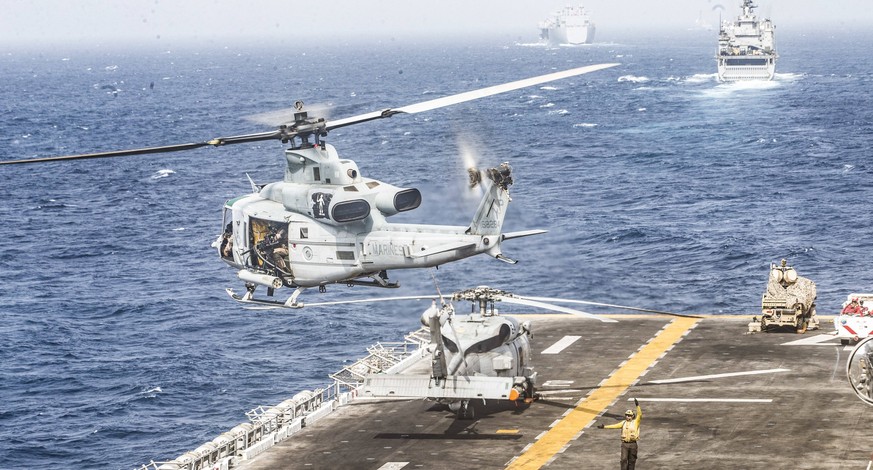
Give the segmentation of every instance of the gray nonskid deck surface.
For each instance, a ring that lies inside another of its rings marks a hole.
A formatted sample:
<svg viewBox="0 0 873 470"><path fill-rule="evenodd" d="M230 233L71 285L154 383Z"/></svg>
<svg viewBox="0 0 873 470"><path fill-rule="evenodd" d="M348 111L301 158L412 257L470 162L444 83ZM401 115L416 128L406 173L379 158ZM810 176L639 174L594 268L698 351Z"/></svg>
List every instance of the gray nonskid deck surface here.
<svg viewBox="0 0 873 470"><path fill-rule="evenodd" d="M595 429L595 423L614 423L632 404L632 397L640 399L643 412L638 468L865 468L873 450L873 433L869 432L873 411L854 396L843 375L848 351L835 340L815 345L782 345L789 342L816 337L822 332L745 334L748 317L702 320L596 420L550 460L546 468L617 468L619 461L619 431ZM671 321L666 317L626 317L616 325L563 316L533 316L535 364L545 398L527 407L506 403L477 403L476 420L459 421L444 407L425 401L355 402L322 419L242 466L247 469L303 468L353 468L357 469L404 468L504 468L640 348ZM655 384L651 381L788 368L785 372L705 378L688 382ZM549 355L539 353L568 334L582 337L559 354Z"/></svg>

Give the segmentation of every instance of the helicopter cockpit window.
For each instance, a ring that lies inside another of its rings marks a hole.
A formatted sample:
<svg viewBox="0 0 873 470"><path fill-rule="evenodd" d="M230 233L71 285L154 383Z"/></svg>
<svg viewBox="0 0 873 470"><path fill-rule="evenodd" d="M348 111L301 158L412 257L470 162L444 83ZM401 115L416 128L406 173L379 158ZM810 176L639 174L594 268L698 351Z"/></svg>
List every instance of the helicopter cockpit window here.
<svg viewBox="0 0 873 470"><path fill-rule="evenodd" d="M308 237L308 227L300 227L299 236L300 239L307 239Z"/></svg>
<svg viewBox="0 0 873 470"><path fill-rule="evenodd" d="M380 183L376 181L371 181L366 183L367 187L371 189L376 187L379 186Z"/></svg>
<svg viewBox="0 0 873 470"><path fill-rule="evenodd" d="M223 222L224 229L222 234L219 248L220 256L225 259L232 260L233 258L233 232L232 211L226 207L223 213Z"/></svg>
<svg viewBox="0 0 873 470"><path fill-rule="evenodd" d="M321 180L320 175L320 168L318 167L313 167L313 180L315 181L319 181Z"/></svg>
<svg viewBox="0 0 873 470"><path fill-rule="evenodd" d="M356 186L352 185L348 186L345 186L343 189L348 192L358 192L358 190Z"/></svg>

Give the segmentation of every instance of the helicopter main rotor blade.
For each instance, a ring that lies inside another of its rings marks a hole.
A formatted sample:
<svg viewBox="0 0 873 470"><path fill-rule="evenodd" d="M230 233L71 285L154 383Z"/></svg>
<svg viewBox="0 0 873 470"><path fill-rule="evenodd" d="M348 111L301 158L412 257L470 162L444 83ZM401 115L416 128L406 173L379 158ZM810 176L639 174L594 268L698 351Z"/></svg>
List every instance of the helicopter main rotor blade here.
<svg viewBox="0 0 873 470"><path fill-rule="evenodd" d="M495 299L503 302L529 306L549 310L596 319L602 322L606 322L611 323L618 321L611 319L594 314L560 306L550 304L533 300L529 298L523 298L515 296L504 296L500 295L495 297Z"/></svg>
<svg viewBox="0 0 873 470"><path fill-rule="evenodd" d="M145 154L170 152L194 149L208 145L205 141L198 143L192 143L134 149L85 154L37 158L5 161L0 161L0 165L10 164L33 163L70 160L87 159L127 156Z"/></svg>
<svg viewBox="0 0 873 470"><path fill-rule="evenodd" d="M579 300L574 300L558 298L538 297L532 297L526 296L523 298L540 301L564 303L572 303L596 306L600 306L635 311L689 318L701 318L700 316L688 314L683 314L672 312L662 311L650 309L620 305L596 302Z"/></svg>
<svg viewBox="0 0 873 470"><path fill-rule="evenodd" d="M12 164L35 163L72 160L117 157L147 154L163 153L189 150L207 146L219 146L232 144L253 142L265 140L290 138L294 135L283 129L273 131L227 137L219 137L207 141L163 146L85 154L25 159L4 161L0 161L0 165Z"/></svg>
<svg viewBox="0 0 873 470"><path fill-rule="evenodd" d="M389 117L400 113L413 114L456 104L548 82L580 75L616 66L617 62L576 68L461 93L393 109L389 108L333 121L325 125L323 118L317 122L307 122L302 126L282 126L273 131L212 139L208 141L153 147L85 154L0 161L0 165L49 162L71 160L117 157L189 150L207 146L217 146L277 139L286 142L301 134L325 133L333 129L377 119Z"/></svg>
<svg viewBox="0 0 873 470"><path fill-rule="evenodd" d="M393 116L400 113L413 114L474 100L527 87L584 74L620 65L616 63L608 63L588 66L548 74L461 93L397 108L389 108L379 111L372 112L328 122L325 129L330 130L350 125Z"/></svg>

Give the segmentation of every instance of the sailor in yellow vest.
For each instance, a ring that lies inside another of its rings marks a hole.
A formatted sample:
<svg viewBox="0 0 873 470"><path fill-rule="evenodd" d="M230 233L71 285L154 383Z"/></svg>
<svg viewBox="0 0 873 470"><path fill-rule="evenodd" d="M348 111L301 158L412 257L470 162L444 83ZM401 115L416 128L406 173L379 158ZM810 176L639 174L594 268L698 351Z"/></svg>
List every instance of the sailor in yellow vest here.
<svg viewBox="0 0 873 470"><path fill-rule="evenodd" d="M625 420L616 424L608 425L599 424L597 427L601 429L621 429L621 470L634 470L637 457L637 442L640 436L640 424L642 416L642 412L637 399L634 399L636 410L627 410L625 414Z"/></svg>

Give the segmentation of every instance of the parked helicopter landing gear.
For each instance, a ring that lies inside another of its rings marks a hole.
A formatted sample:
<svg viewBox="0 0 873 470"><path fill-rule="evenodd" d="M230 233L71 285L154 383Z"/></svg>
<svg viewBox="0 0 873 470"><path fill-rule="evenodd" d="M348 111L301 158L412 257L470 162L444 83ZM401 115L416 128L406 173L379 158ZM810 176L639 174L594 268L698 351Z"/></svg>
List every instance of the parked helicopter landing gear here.
<svg viewBox="0 0 873 470"><path fill-rule="evenodd" d="M468 399L455 402L449 404L449 409L456 414L457 419L462 420L471 420L475 419L475 407L471 405L470 401L471 400Z"/></svg>

